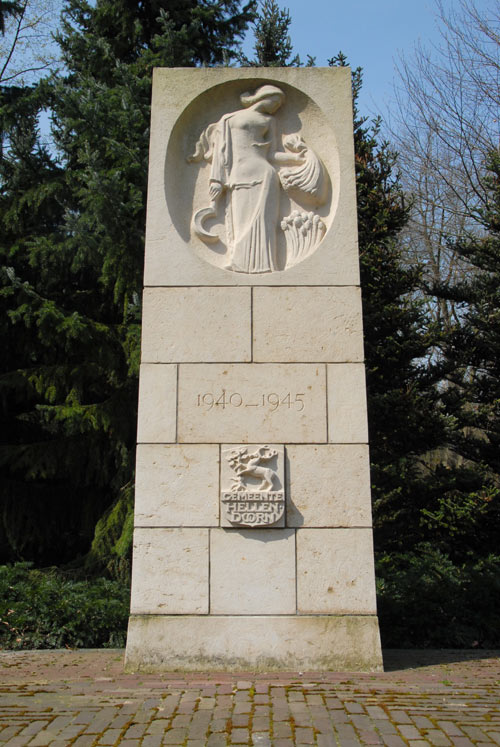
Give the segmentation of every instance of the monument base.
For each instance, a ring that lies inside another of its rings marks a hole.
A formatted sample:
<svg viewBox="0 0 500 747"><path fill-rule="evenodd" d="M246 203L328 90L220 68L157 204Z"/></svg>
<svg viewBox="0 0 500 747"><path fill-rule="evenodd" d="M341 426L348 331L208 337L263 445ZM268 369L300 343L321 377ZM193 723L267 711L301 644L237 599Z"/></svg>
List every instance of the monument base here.
<svg viewBox="0 0 500 747"><path fill-rule="evenodd" d="M377 616L193 616L131 615L129 622L125 667L127 672L208 671L383 671L383 666Z"/></svg>

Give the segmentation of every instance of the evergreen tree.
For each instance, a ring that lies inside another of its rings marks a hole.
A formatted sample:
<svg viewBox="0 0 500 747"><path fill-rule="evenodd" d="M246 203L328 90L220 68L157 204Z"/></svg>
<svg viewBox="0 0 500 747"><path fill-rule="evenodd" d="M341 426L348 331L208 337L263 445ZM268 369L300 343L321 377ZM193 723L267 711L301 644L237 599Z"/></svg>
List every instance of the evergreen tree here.
<svg viewBox="0 0 500 747"><path fill-rule="evenodd" d="M452 300L458 305L461 322L446 339L443 349L446 371L446 384L443 388L443 402L456 425L449 446L463 478L454 493L455 506L461 508L468 531L464 531L465 551L470 550L483 556L489 552L498 553L497 528L500 515L500 320L500 155L495 151L489 155L488 174L484 180L488 193L487 206L481 213L483 231L481 236L466 237L454 243L453 248L474 268L466 279L452 286L441 286L435 289L439 295ZM443 506L442 514L449 507Z"/></svg>
<svg viewBox="0 0 500 747"><path fill-rule="evenodd" d="M287 9L281 9L275 0L261 0L259 11L254 24L254 33L255 41L254 45L255 57L252 61L244 55L240 55L240 61L243 66L277 67L298 66L302 65L299 55L293 55L293 45L288 31L292 20ZM314 65L314 58L308 56L308 66Z"/></svg>
<svg viewBox="0 0 500 747"><path fill-rule="evenodd" d="M153 66L215 64L232 58L237 53L237 41L252 16L252 1L240 8L240 0L157 0L148 4L137 0L98 0L95 6L83 0L68 0L59 39L67 71L28 90L2 89L0 114L5 154L0 173L1 189L2 319L6 353L0 377L2 388L2 414L8 435L0 448L2 471L2 560L31 559L42 564L67 562L88 552L93 535L93 548L86 560L119 568L129 548L140 329L140 317L151 72ZM41 145L37 122L41 109L50 108L53 118L54 154Z"/></svg>
<svg viewBox="0 0 500 747"><path fill-rule="evenodd" d="M5 34L5 29L6 19L12 15L17 15L23 11L23 6L21 2L9 0L0 0L0 34Z"/></svg>
<svg viewBox="0 0 500 747"><path fill-rule="evenodd" d="M352 74L358 224L370 442L375 539L378 550L407 549L419 541L421 533L421 514L429 497L430 478L423 471L422 456L444 443L446 422L439 409L439 394L434 382L439 373L429 364L429 353L438 338L416 296L421 268L404 266L397 241L399 232L409 218L396 170L397 158L386 142L380 142L380 121L370 124L358 113L357 100L362 83L362 72L359 67ZM344 66L347 58L341 53L329 63Z"/></svg>

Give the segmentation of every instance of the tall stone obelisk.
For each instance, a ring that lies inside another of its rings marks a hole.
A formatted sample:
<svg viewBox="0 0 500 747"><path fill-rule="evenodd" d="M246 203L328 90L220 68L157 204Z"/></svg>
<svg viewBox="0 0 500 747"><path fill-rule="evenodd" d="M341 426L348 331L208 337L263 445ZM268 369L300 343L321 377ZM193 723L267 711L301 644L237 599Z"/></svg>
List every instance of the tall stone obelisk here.
<svg viewBox="0 0 500 747"><path fill-rule="evenodd" d="M132 600L126 658L128 669L145 671L209 669L380 669L382 664L375 599L361 304L358 260L350 71L346 69L219 68L215 69L158 69L154 74L146 246L142 355L140 383Z"/></svg>

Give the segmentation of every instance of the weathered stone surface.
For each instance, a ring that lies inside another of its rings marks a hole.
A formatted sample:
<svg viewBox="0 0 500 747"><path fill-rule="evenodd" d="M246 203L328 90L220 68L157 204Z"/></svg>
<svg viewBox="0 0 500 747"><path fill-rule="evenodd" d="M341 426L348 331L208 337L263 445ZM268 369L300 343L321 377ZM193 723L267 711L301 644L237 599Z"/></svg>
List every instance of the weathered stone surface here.
<svg viewBox="0 0 500 747"><path fill-rule="evenodd" d="M191 361L215 362L220 361L249 361L251 356L251 292L249 288L195 288L145 288L143 300L143 315L142 358L143 362L163 363Z"/></svg>
<svg viewBox="0 0 500 747"><path fill-rule="evenodd" d="M367 443L368 439L365 375L364 364L360 363L334 364L327 366L328 388L328 440L332 443Z"/></svg>
<svg viewBox="0 0 500 747"><path fill-rule="evenodd" d="M142 617L133 615L129 623L126 668L130 671L158 672L179 670L188 671L210 670L215 671L271 671L275 670L296 671L330 670L335 671L382 671L378 622L375 616L189 616L155 616Z"/></svg>
<svg viewBox="0 0 500 747"><path fill-rule="evenodd" d="M372 534L371 529L363 528L337 529L297 529L297 603L299 614L376 614L375 582L374 578Z"/></svg>
<svg viewBox="0 0 500 747"><path fill-rule="evenodd" d="M137 450L136 480L135 489L135 526L155 527L200 526L217 526L219 522L219 446L211 444L182 445L172 444L139 444Z"/></svg>
<svg viewBox="0 0 500 747"><path fill-rule="evenodd" d="M208 614L208 539L209 530L197 528L154 529L136 528L134 534L134 566L131 596L131 614Z"/></svg>
<svg viewBox="0 0 500 747"><path fill-rule="evenodd" d="M287 445L287 526L303 527L371 527L370 471L368 446L362 444L349 444L345 445Z"/></svg>
<svg viewBox="0 0 500 747"><path fill-rule="evenodd" d="M255 288L253 303L253 352L255 361L326 362L342 362L363 361L362 314L360 288L352 287L305 287Z"/></svg>
<svg viewBox="0 0 500 747"><path fill-rule="evenodd" d="M138 428L137 437L139 443L160 442L164 443L175 442L176 438L176 403L177 381L177 365L166 365L160 366L152 364L142 364L140 369Z"/></svg>
<svg viewBox="0 0 500 747"><path fill-rule="evenodd" d="M254 615L271 614L296 614L295 568L295 534L293 529L251 529L237 530L215 529L211 531L210 548L210 614Z"/></svg>
<svg viewBox="0 0 500 747"><path fill-rule="evenodd" d="M236 364L181 364L179 368L178 415L178 438L179 442L265 443L322 442L326 441L326 405L325 366L309 364L264 364L260 365Z"/></svg>

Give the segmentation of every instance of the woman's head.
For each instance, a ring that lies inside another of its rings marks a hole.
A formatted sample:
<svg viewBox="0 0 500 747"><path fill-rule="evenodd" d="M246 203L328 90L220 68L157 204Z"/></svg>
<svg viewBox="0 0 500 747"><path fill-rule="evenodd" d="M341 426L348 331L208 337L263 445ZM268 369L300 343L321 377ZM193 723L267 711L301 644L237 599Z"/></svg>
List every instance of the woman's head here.
<svg viewBox="0 0 500 747"><path fill-rule="evenodd" d="M255 104L262 102L264 102L266 106L266 110L272 113L278 109L283 104L285 97L285 95L281 89L273 85L267 84L258 88L253 94L245 93L240 96L241 103L247 108Z"/></svg>

